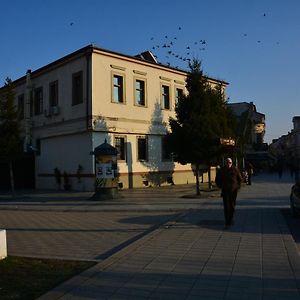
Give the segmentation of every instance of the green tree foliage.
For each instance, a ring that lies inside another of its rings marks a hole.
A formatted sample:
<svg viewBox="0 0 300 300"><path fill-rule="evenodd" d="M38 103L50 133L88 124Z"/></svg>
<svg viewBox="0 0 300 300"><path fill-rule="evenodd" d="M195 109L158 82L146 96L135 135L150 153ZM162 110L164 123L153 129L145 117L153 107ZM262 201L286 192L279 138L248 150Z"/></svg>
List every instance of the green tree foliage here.
<svg viewBox="0 0 300 300"><path fill-rule="evenodd" d="M15 94L12 84L11 79L7 78L3 89L0 96L0 157L6 161L13 160L21 153L22 149L20 134L21 136L21 130L18 112L14 104Z"/></svg>
<svg viewBox="0 0 300 300"><path fill-rule="evenodd" d="M11 183L12 191L14 192L13 176L12 169L12 164L15 159L22 153L22 142L20 137L21 133L20 121L19 120L18 112L14 104L15 94L12 82L8 77L5 82L5 86L1 89L0 94L0 159L2 162L6 162L10 164L10 171Z"/></svg>
<svg viewBox="0 0 300 300"><path fill-rule="evenodd" d="M199 169L200 165L205 164L208 168L217 160L221 150L220 142L220 138L225 138L230 136L231 132L231 122L222 87L219 85L213 87L209 84L207 79L203 74L200 61L195 59L189 64L190 70L186 80L186 86L188 94L181 97L178 102L175 110L176 114L176 118L170 118L169 123L171 131L167 136L170 148L174 154L174 159L178 162L183 164L190 163L195 166L195 171L197 187L197 194L200 194L199 185Z"/></svg>

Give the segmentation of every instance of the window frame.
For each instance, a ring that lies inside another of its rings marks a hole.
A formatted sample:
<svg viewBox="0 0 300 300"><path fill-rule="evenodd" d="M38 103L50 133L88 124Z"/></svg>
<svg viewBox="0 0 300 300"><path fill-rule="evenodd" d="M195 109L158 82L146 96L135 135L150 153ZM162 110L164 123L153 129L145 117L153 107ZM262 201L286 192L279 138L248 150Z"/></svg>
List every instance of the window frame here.
<svg viewBox="0 0 300 300"><path fill-rule="evenodd" d="M126 84L125 78L126 78L124 73L112 71L111 74L111 102L117 104L126 104L126 93L125 82ZM122 78L122 83L120 88L121 90L121 100L123 101L115 101L115 80L114 82L115 77L119 77Z"/></svg>
<svg viewBox="0 0 300 300"><path fill-rule="evenodd" d="M161 108L164 110L171 110L171 86L170 84L162 83L160 85L160 92ZM163 93L163 88L166 87L168 88L168 101L169 106L167 109L165 106L165 95L167 94Z"/></svg>
<svg viewBox="0 0 300 300"><path fill-rule="evenodd" d="M133 81L134 87L134 105L140 107L147 107L147 80L144 78L138 77L134 77L134 83ZM142 92L143 90L143 94L144 100L143 98L144 104L142 104L138 103L137 94L137 87L136 85L138 81L143 82L144 86Z"/></svg>
<svg viewBox="0 0 300 300"><path fill-rule="evenodd" d="M59 90L58 84L58 80L56 80L49 83L49 107L54 107L58 106L58 97L59 99L58 94ZM53 93L52 95L53 89L52 91L53 86L55 91L53 96Z"/></svg>
<svg viewBox="0 0 300 300"><path fill-rule="evenodd" d="M149 159L148 141L148 137L146 136L137 136L136 141L137 151L136 155L137 157L137 161L142 162L147 162ZM145 158L140 158L139 144L139 140L144 140L145 142Z"/></svg>
<svg viewBox="0 0 300 300"><path fill-rule="evenodd" d="M72 106L78 105L83 103L83 71L79 71L72 74ZM76 84L75 86L75 79L78 79L76 78L80 78L80 84L78 88Z"/></svg>
<svg viewBox="0 0 300 300"><path fill-rule="evenodd" d="M174 106L175 108L178 102L179 97L177 95L177 91L180 90L182 91L182 95L181 93L182 97L184 94L184 87L182 86L175 85L174 88Z"/></svg>
<svg viewBox="0 0 300 300"><path fill-rule="evenodd" d="M43 113L43 87L41 86L34 89L34 100L33 98L34 114L35 116L40 115Z"/></svg>
<svg viewBox="0 0 300 300"><path fill-rule="evenodd" d="M117 157L118 161L122 162L127 161L127 139L125 135L114 135L114 145L117 150L118 150L118 153ZM124 146L123 144L124 150L123 148L124 152L124 157L122 158L120 158L120 152L118 146L116 142L117 139L123 139L124 141Z"/></svg>
<svg viewBox="0 0 300 300"><path fill-rule="evenodd" d="M166 142L166 135L165 135L161 137L161 161L164 162L169 162L173 160L172 157L172 153L170 152L167 157L165 154L167 153L165 144Z"/></svg>

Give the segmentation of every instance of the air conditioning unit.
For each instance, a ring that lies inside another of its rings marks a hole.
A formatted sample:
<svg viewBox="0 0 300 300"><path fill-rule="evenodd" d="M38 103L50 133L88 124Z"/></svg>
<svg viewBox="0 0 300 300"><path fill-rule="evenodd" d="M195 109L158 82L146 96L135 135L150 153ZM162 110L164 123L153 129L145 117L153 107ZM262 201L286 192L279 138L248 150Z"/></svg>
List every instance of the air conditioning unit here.
<svg viewBox="0 0 300 300"><path fill-rule="evenodd" d="M50 110L49 109L45 109L44 112L44 116L46 117L50 117L51 115Z"/></svg>
<svg viewBox="0 0 300 300"><path fill-rule="evenodd" d="M51 114L54 115L58 115L59 113L59 107L58 106L55 106L51 107Z"/></svg>

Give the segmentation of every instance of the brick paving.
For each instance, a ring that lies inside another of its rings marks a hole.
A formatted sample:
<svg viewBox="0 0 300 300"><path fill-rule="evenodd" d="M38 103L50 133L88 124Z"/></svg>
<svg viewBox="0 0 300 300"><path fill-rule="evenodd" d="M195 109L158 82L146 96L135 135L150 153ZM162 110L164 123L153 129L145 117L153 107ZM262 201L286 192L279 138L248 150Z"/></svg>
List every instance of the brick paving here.
<svg viewBox="0 0 300 300"><path fill-rule="evenodd" d="M244 186L239 194L234 226L225 229L223 223L223 212L220 198L204 199L199 200L198 207L193 200L190 207L185 206L178 215L173 211L164 219L159 218L152 223L150 227L160 220L161 225L149 231L138 239L119 250L89 269L41 297L40 300L55 299L173 299L215 299L261 299L265 300L286 299L300 299L300 259L299 254L282 210L288 209L288 199L292 180L287 176L280 181L275 175L261 176L253 177L253 186ZM159 203L155 203L149 212L153 216L154 211L161 215ZM141 220L147 217L144 211L140 216L137 207L134 213ZM2 210L0 214L13 213L26 213L21 210L9 211ZM124 212L106 212L119 219L115 214ZM147 226L140 228L141 231L149 228L149 222ZM169 191L168 197L161 197L165 200L172 196ZM90 233L84 232L81 238ZM131 224L135 229L138 224ZM114 225L113 221L107 227Z"/></svg>

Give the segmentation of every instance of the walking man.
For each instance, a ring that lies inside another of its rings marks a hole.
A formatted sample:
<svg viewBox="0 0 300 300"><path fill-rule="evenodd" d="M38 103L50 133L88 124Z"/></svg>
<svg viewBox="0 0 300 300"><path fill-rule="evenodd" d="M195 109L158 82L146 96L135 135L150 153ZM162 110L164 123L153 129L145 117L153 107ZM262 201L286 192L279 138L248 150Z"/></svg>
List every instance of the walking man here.
<svg viewBox="0 0 300 300"><path fill-rule="evenodd" d="M231 226L235 209L237 194L242 182L242 177L239 170L232 164L232 158L227 158L225 162L225 167L221 168L219 172L217 172L215 181L217 186L222 189L221 195L223 199L225 222L226 227Z"/></svg>

